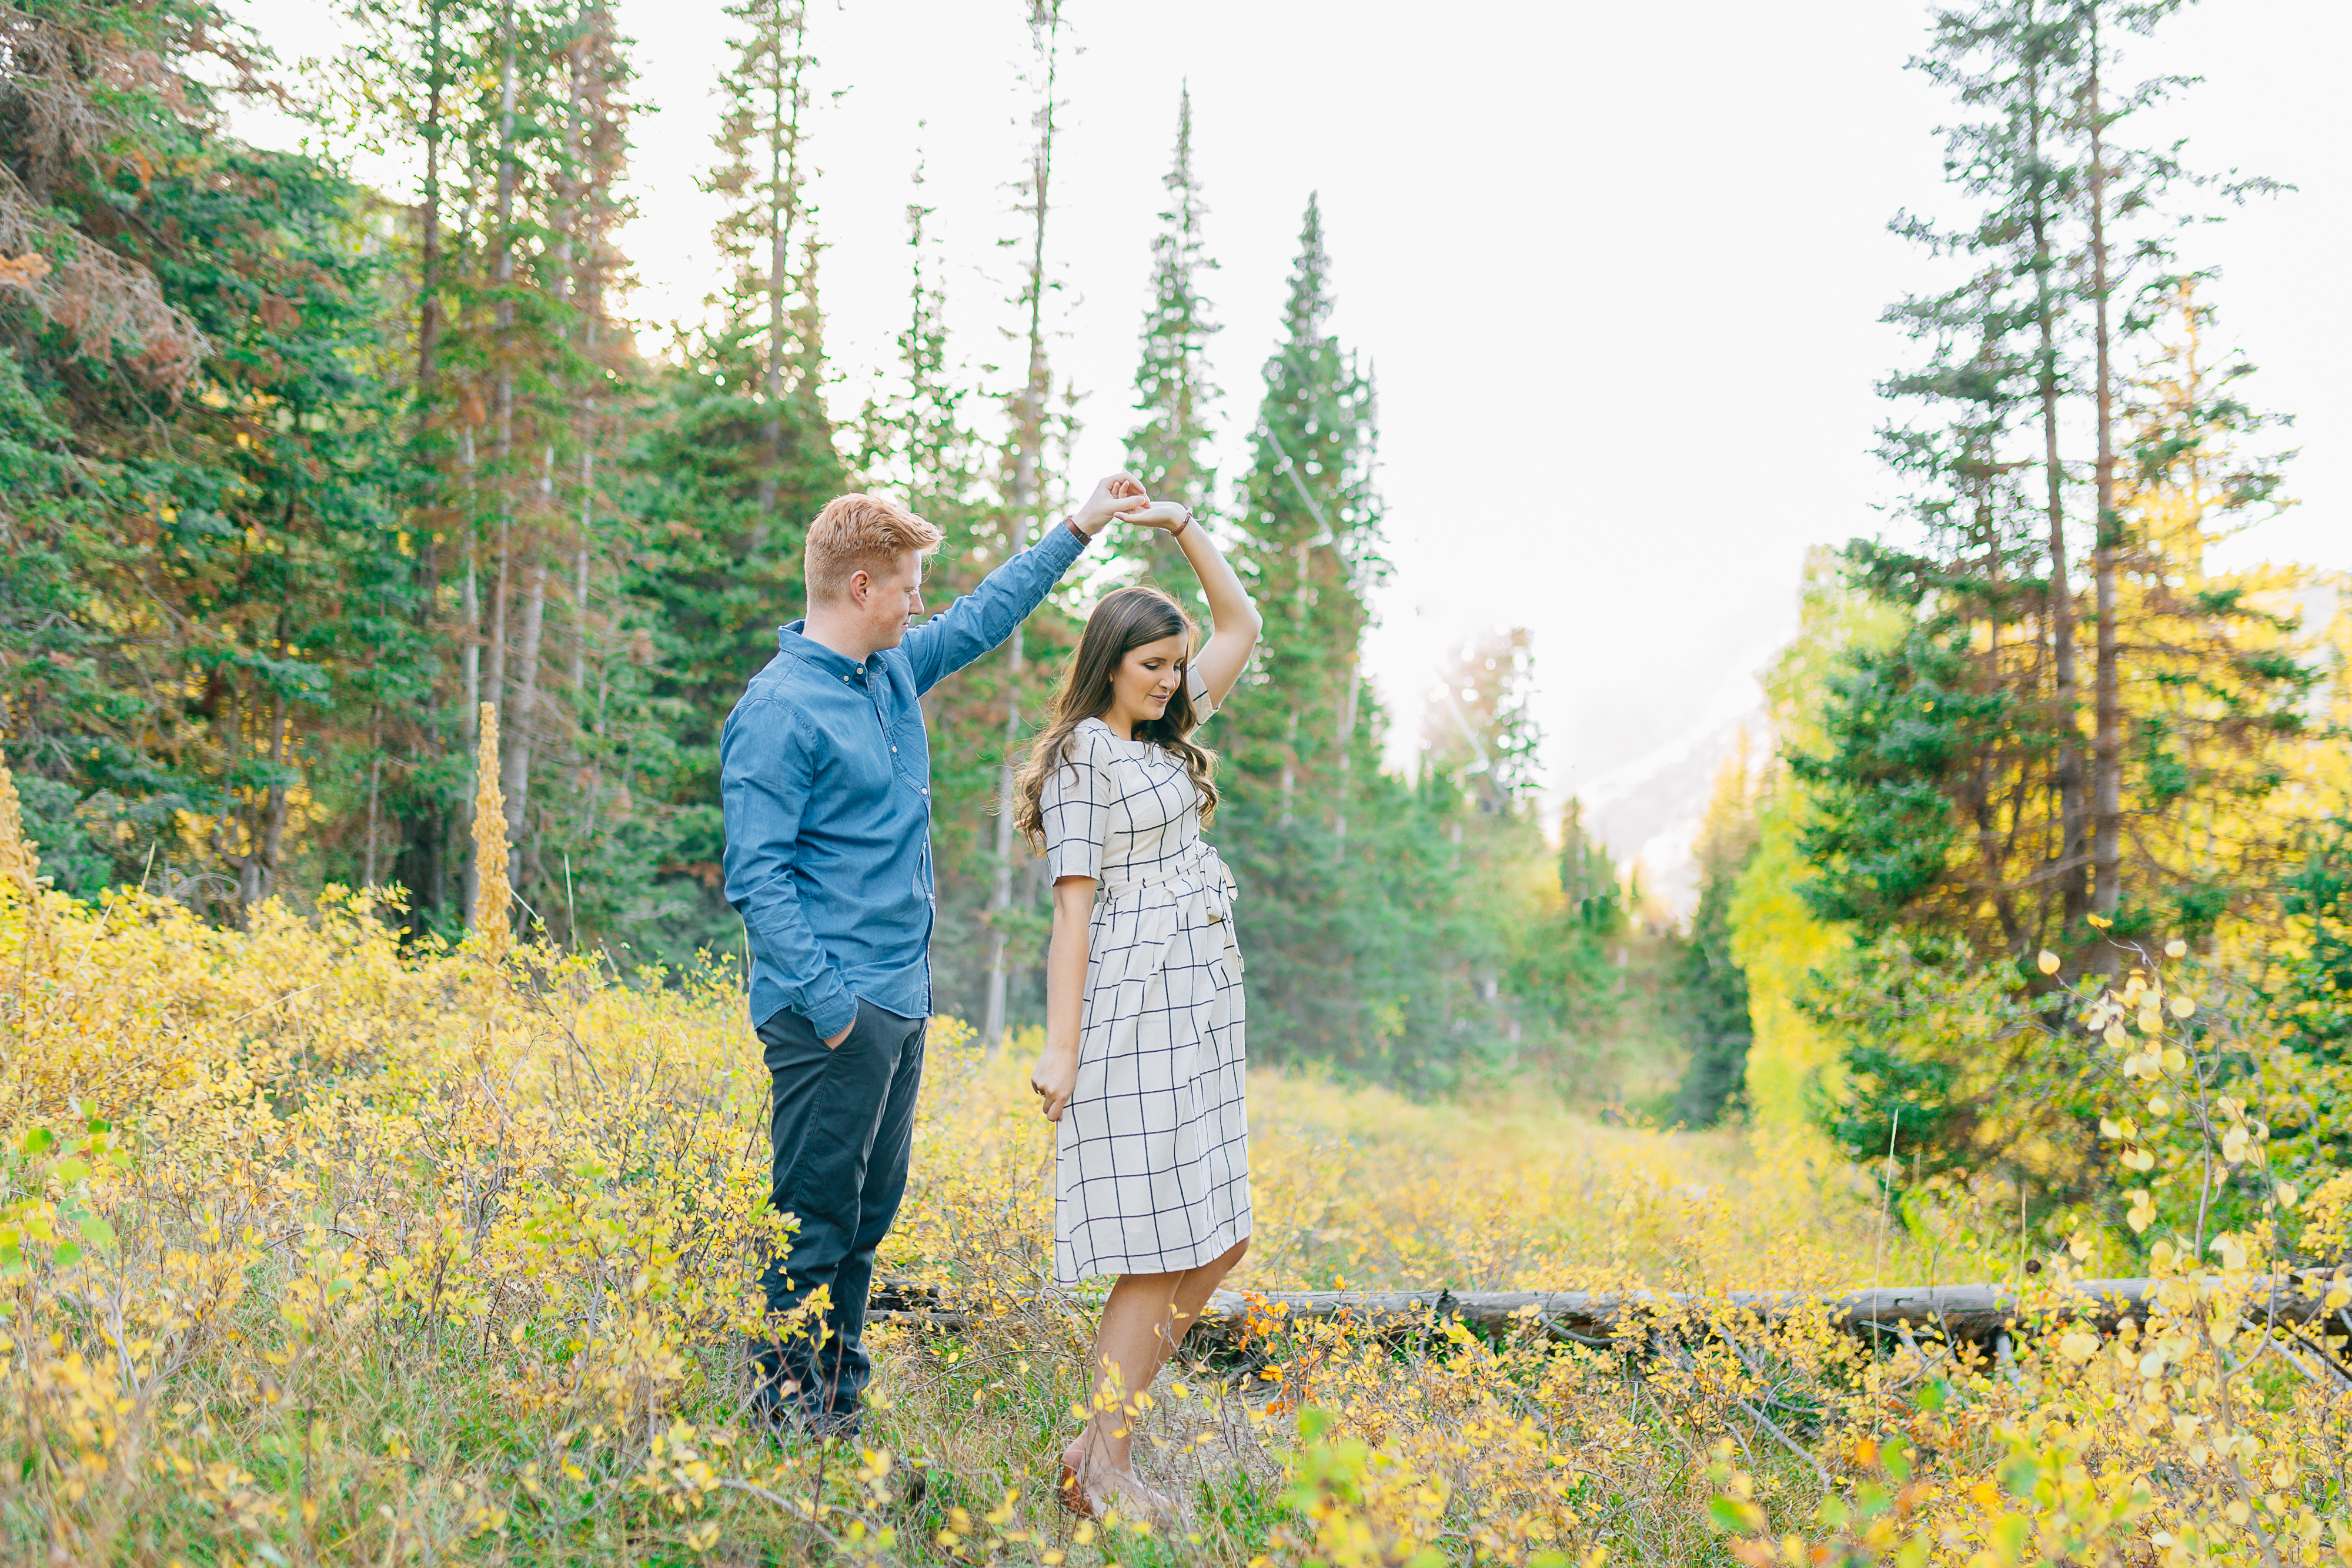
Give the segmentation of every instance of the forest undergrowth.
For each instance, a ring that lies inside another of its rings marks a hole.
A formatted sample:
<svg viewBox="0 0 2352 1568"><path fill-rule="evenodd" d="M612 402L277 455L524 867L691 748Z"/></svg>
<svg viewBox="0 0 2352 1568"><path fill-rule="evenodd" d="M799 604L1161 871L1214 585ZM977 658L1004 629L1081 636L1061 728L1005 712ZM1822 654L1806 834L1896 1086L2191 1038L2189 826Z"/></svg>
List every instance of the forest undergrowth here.
<svg viewBox="0 0 2352 1568"><path fill-rule="evenodd" d="M2352 1559L2344 1542L2347 1397L2323 1345L2241 1318L2297 1204L2304 1246L2344 1221L2340 1179L2193 1254L2158 1243L2159 1305L2111 1338L2034 1318L2072 1270L2113 1264L2098 1235L2029 1260L2001 1188L1960 1182L1890 1207L1869 1175L1804 1143L1604 1127L1535 1103L1433 1107L1304 1075L1253 1078L1255 1238L1240 1288L1841 1289L1926 1280L2018 1281L2024 1321L2004 1356L1913 1341L1873 1350L1816 1312L1773 1325L1660 1301L1643 1355L1549 1342L1538 1326L1497 1341L1440 1320L1404 1341L1261 1310L1240 1356L1178 1363L1151 1396L1139 1462L1183 1501L1172 1525L1076 1524L1055 1510L1052 1459L1076 1424L1091 1299L1049 1291L1051 1145L1013 1049L990 1057L952 1020L934 1025L914 1184L882 1272L938 1286L961 1330L879 1326L878 1407L861 1444L780 1443L746 1421L742 1343L759 1330L753 1260L777 1232L763 1210L765 1082L732 978L718 970L626 985L592 960L542 946L403 950L364 896L337 894L307 915L271 903L237 931L131 892L90 904L1 887L0 1561L74 1563L1022 1562L1151 1563L2303 1562ZM2116 1028L2178 1098L2199 1071L2151 976ZM2216 1108L2215 1149L2258 1162L2260 1128Z"/></svg>

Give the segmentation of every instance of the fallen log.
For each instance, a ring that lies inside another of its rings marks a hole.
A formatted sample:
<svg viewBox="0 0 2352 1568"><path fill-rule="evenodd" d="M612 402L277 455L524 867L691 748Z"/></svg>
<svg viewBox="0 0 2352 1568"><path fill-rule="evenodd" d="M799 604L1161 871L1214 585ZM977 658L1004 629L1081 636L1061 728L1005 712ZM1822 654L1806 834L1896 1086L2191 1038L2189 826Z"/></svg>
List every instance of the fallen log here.
<svg viewBox="0 0 2352 1568"><path fill-rule="evenodd" d="M1453 1321L1497 1337L1532 1330L1559 1341L1598 1347L1641 1349L1654 1334L1702 1339L1740 1320L1769 1325L1816 1314L1832 1327L1860 1337L1927 1333L1950 1343L1984 1343L2024 1327L2074 1323L2111 1333L2126 1317L2145 1320L2160 1282L2143 1278L2072 1281L2028 1292L1992 1283L1882 1287L1842 1293L1736 1291L1715 1295L1659 1291L1415 1291L1216 1292L1186 1343L1205 1351L1232 1351L1276 1325L1345 1321L1383 1337L1402 1337ZM2255 1279L2242 1316L2340 1335L2352 1334L2352 1310L2326 1305L2330 1286L2352 1279L2351 1268ZM953 1332L969 1327L970 1316L939 1286L888 1280L873 1295L871 1317ZM2219 1293L2221 1282L2208 1276L2198 1286L2208 1297Z"/></svg>

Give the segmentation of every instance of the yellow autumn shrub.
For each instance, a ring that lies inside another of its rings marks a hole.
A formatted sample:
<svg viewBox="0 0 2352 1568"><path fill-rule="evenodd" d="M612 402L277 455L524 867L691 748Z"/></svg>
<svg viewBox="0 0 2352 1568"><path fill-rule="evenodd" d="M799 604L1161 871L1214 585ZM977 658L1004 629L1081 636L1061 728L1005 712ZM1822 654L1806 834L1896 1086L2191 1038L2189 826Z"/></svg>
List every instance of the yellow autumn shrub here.
<svg viewBox="0 0 2352 1568"><path fill-rule="evenodd" d="M208 927L169 901L121 893L92 907L10 883L0 908L0 1563L883 1562L1339 1563L1803 1561L2310 1562L2339 1552L2347 1432L2336 1342L2241 1322L2278 1246L2277 1221L2156 1253L2164 1291L2149 1315L2116 1336L2022 1327L1998 1354L1912 1339L1869 1346L1817 1309L1769 1326L1722 1305L1729 1289L1841 1290L1883 1281L2022 1279L2013 1214L1999 1184L1952 1183L1895 1207L1874 1181L1795 1134L1681 1135L1601 1125L1543 1103L1433 1107L1303 1074L1253 1076L1255 1235L1241 1289L1554 1288L1664 1291L1634 1312L1626 1354L1525 1331L1488 1337L1436 1317L1402 1340L1263 1305L1239 1355L1176 1365L1151 1395L1140 1463L1182 1506L1173 1522L1072 1523L1051 1501L1055 1456L1074 1429L1095 1292L1050 1290L1051 1138L1026 1090L1024 1049L987 1055L950 1019L934 1025L913 1185L881 1272L926 1286L929 1317L877 1324L877 1407L861 1445L780 1442L744 1420L743 1343L764 1325L753 1278L779 1223L764 1212L766 1082L730 974L628 977L545 946L401 948L366 896L336 893L308 915L266 905L245 931ZM2113 999L2136 1093L2187 1116L2204 1044L2183 1053L2158 980ZM2214 1157L2244 1168L2263 1152L2260 1106L2203 1104ZM2105 1260L2090 1232L2033 1282L2054 1303L2063 1270ZM2341 1186L2314 1196L2314 1227L2342 1226Z"/></svg>

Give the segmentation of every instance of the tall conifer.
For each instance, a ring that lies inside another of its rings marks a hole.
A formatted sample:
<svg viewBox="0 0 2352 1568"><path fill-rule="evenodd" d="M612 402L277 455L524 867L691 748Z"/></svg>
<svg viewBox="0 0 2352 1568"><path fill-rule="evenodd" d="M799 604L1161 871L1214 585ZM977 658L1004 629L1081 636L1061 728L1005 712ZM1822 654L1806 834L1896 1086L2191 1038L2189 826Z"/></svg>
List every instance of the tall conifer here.
<svg viewBox="0 0 2352 1568"><path fill-rule="evenodd" d="M1024 0L1034 57L1032 81L1038 98L1031 120L1036 135L1017 209L1030 219L1016 302L1025 319L1024 381L1006 399L1013 430L1005 457L1006 554L1016 553L1035 540L1051 505L1045 469L1048 442L1055 431L1052 373L1046 350L1048 296L1056 286L1049 275L1047 254L1063 18L1061 0ZM994 838L995 872L988 908L992 924L982 1038L992 1047L1004 1034L1013 951L1011 915L1019 849L1012 830L1013 774L1024 734L1024 711L1031 685L1024 627L1015 626L1003 653L1001 692L1004 715L998 774Z"/></svg>
<svg viewBox="0 0 2352 1568"><path fill-rule="evenodd" d="M1212 456L1211 412L1220 393L1209 378L1208 340L1219 329L1202 291L1202 275L1218 265L1207 254L1202 230L1205 209L1192 162L1192 115L1188 86L1181 91L1172 164L1163 179L1170 205L1159 214L1164 227L1152 242L1152 300L1145 315L1136 382L1137 407L1145 418L1128 436L1129 465L1152 497L1180 501L1203 517L1210 511L1217 481ZM1137 562L1144 580L1177 593L1200 616L1202 609L1196 579L1167 535L1157 530L1125 535L1116 541L1117 552Z"/></svg>

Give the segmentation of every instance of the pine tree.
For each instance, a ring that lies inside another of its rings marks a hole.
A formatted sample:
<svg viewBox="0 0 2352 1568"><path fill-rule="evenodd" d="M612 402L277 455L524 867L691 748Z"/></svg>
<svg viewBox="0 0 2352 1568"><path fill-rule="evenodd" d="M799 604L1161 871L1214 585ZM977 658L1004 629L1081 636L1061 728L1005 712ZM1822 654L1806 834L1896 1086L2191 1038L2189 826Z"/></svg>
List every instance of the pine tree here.
<svg viewBox="0 0 2352 1568"><path fill-rule="evenodd" d="M1360 681L1360 649L1370 615L1368 594L1387 568L1379 552L1379 505L1373 486L1374 409L1371 382L1326 329L1332 304L1319 207L1309 198L1279 343L1268 364L1234 555L1248 577L1265 624L1258 660L1215 737L1234 777L1226 837L1251 869L1247 889L1254 934L1254 1002L1276 1038L1331 1055L1372 1061L1377 1041L1399 1037L1370 1026L1385 985L1357 971L1380 936L1356 923L1378 919L1382 901L1347 898L1349 869L1364 847L1362 790L1378 792L1378 711ZM1441 1011L1441 998L1423 990L1417 1004Z"/></svg>
<svg viewBox="0 0 2352 1568"><path fill-rule="evenodd" d="M1173 162L1163 181L1171 204L1159 216L1165 226L1152 243L1152 302L1146 311L1136 384L1138 410L1146 416L1128 438L1128 464L1152 497L1181 501L1202 517L1210 514L1215 491L1211 412L1220 394L1209 379L1208 343L1218 328L1202 291L1202 275L1218 265L1207 255L1202 231L1205 210L1192 163L1190 87L1181 91ZM1164 532L1122 532L1115 543L1118 553L1137 562L1140 579L1174 593L1206 624L1196 578Z"/></svg>
<svg viewBox="0 0 2352 1568"><path fill-rule="evenodd" d="M1021 287L1015 301L1026 319L1024 380L1006 399L1013 430L1004 462L1005 556L1016 553L1032 544L1048 520L1050 486L1045 476L1048 445L1057 433L1047 345L1046 303L1055 287L1046 262L1063 20L1061 0L1024 0L1033 51L1036 103L1031 120L1036 135L1018 210L1030 219ZM1016 862L1026 858L1012 831L1013 776L1024 734L1024 708L1033 712L1043 695L1030 689L1039 684L1028 667L1026 627L1017 625L1005 645L998 694L1003 711L995 805L994 875L989 900L990 944L982 1036L992 1047L1005 1036L1015 938L1014 918Z"/></svg>
<svg viewBox="0 0 2352 1568"><path fill-rule="evenodd" d="M2276 476L2232 450L2253 422L2198 349L2204 311L2189 282L2166 277L2165 201L2176 157L2120 148L2114 129L2172 84L2115 93L2105 82L2116 30L2146 32L2175 6L2000 0L1942 17L1931 69L1985 118L1951 132L1947 163L1954 183L1986 199L1977 221L1955 233L1910 232L1975 264L1963 286L1895 311L1930 346L1927 363L1885 388L1929 416L1887 433L1888 460L1909 479L1923 544L1911 551L1859 544L1849 554L1854 585L1903 613L1896 637L1850 651L1827 677L1817 739L1789 758L1807 800L1795 837L1812 870L1802 889L1815 913L1853 928L1857 944L1822 1017L1843 1032L1845 1093L1822 1111L1841 1135L1884 1140L1901 1108L1905 1145L1949 1163L2073 1146L2055 1133L2080 1096L2047 1043L2068 976L2113 967L2111 935L2202 937L2223 915L2263 902L2285 839L2265 799L2280 778L2305 681L2256 600L2266 584L2210 582L2202 568L2204 529L2265 506ZM1996 1042L1910 1024L1969 989L2013 1030ZM2085 500L2092 513L2087 612L2069 585L2065 511ZM2072 644L2085 613L2091 625L2092 736L2084 775ZM2061 450L2076 430L2088 452Z"/></svg>
<svg viewBox="0 0 2352 1568"><path fill-rule="evenodd" d="M946 267L930 225L935 212L921 200L926 179L919 163L907 214L909 280L906 325L896 340L906 390L868 401L858 422L856 466L868 488L896 489L915 511L941 528L945 541L926 570L926 594L935 603L969 592L1002 559L1014 529L996 485L999 450L971 423L977 390L955 376L943 281ZM994 806L1001 770L1002 664L992 659L958 673L926 695L923 704L932 736L931 835L935 886L940 906L931 945L934 996L940 1009L964 1017L983 1017L996 935L1002 929L1015 962L1036 946L1024 906L989 913L997 881ZM1030 630L1053 632L1057 615L1050 604L1031 618ZM1007 1021L1019 1017L1030 999L1012 994L1008 981Z"/></svg>
<svg viewBox="0 0 2352 1568"><path fill-rule="evenodd" d="M1684 1024L1691 1059L1674 1102L1674 1118L1695 1128L1713 1125L1744 1099L1747 1057L1754 1038L1746 974L1733 953L1732 904L1740 879L1756 856L1760 829L1757 768L1744 728L1731 755L1718 773L1695 849L1699 873L1699 897L1675 978L1685 1012Z"/></svg>
<svg viewBox="0 0 2352 1568"><path fill-rule="evenodd" d="M1540 734L1530 710L1533 685L1531 636L1524 627L1481 633L1453 653L1443 669L1421 723L1422 766L1448 774L1474 792L1481 810L1490 815L1507 814L1533 791Z"/></svg>
<svg viewBox="0 0 2352 1568"><path fill-rule="evenodd" d="M713 237L729 267L711 329L680 344L681 365L662 378L658 415L641 430L632 459L631 508L646 518L626 586L651 667L644 672L646 716L661 732L636 742L636 763L651 798L631 841L651 865L638 895L639 942L672 962L689 959L698 947L732 950L737 919L719 895L724 830L718 801L719 727L746 681L775 653L775 627L797 616L803 600L802 548L808 520L848 483L824 401L824 346L816 274L821 249L807 201L803 123L811 69L804 6L793 0L739 0L727 14L738 25L715 143L719 157L705 186L725 201Z"/></svg>
<svg viewBox="0 0 2352 1568"><path fill-rule="evenodd" d="M420 616L390 499L401 491L395 393L368 371L378 361L377 266L356 243L357 192L310 158L252 151L224 134L198 63L207 55L252 85L234 29L211 7L43 6L13 17L0 116L10 127L0 188L40 211L15 215L17 285L0 298L0 468L9 502L0 512L10 570L0 576L0 663L12 745L31 827L70 892L142 879L225 919L326 875L351 879L354 759L367 753L373 713L416 700ZM315 810L333 830L306 835L302 817ZM113 48L147 52L137 62L91 57Z"/></svg>

